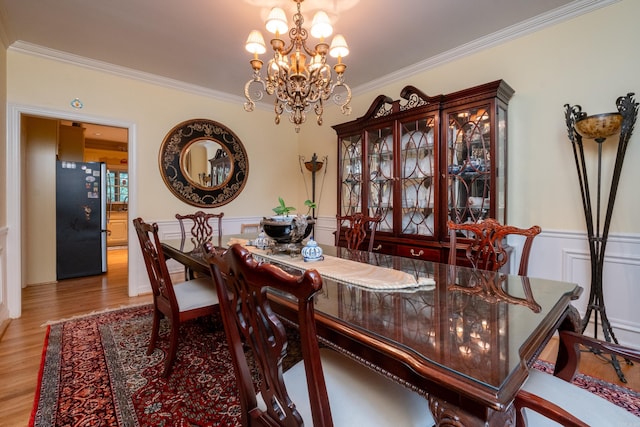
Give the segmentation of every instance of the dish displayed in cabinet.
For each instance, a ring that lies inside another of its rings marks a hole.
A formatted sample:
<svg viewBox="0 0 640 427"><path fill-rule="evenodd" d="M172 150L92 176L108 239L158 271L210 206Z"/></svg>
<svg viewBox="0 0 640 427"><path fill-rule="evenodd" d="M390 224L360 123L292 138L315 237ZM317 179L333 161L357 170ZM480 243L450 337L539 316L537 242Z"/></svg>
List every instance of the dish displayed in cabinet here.
<svg viewBox="0 0 640 427"><path fill-rule="evenodd" d="M422 157L423 158L418 159L418 157L406 157L404 160L404 177L409 178L420 178L433 175L433 156L429 154Z"/></svg>
<svg viewBox="0 0 640 427"><path fill-rule="evenodd" d="M433 174L434 166L434 162L433 155L425 155L419 162L419 175L422 176L432 176Z"/></svg>
<svg viewBox="0 0 640 427"><path fill-rule="evenodd" d="M390 206L391 192L391 187L390 183L385 181L381 184L376 183L372 183L370 187L370 199L371 207L386 207Z"/></svg>
<svg viewBox="0 0 640 427"><path fill-rule="evenodd" d="M419 228L419 233L423 235L427 235L430 236L434 234L434 215L432 212L426 219L423 225L425 230L421 230L420 225Z"/></svg>
<svg viewBox="0 0 640 427"><path fill-rule="evenodd" d="M380 164L380 171L383 177L387 179L388 179L392 178L391 169L392 162L390 161L382 161Z"/></svg>
<svg viewBox="0 0 640 427"><path fill-rule="evenodd" d="M402 221L402 229L404 234L417 234L426 236L430 236L434 234L434 217L433 213L429 214L427 217L419 211L414 211L403 214Z"/></svg>
<svg viewBox="0 0 640 427"><path fill-rule="evenodd" d="M430 128L426 133L422 131L411 131L406 133L402 136L401 145L402 150L408 150L417 148L424 147L432 148L434 143L433 129Z"/></svg>
<svg viewBox="0 0 640 427"><path fill-rule="evenodd" d="M425 186L423 182L419 183L416 183L409 185L404 188L403 199L403 207L408 208L433 208L434 203L433 198L433 190L429 187Z"/></svg>
<svg viewBox="0 0 640 427"><path fill-rule="evenodd" d="M402 229L403 233L408 234L418 234L418 225L425 221L425 216L421 212L417 211L408 212L403 214L402 221Z"/></svg>

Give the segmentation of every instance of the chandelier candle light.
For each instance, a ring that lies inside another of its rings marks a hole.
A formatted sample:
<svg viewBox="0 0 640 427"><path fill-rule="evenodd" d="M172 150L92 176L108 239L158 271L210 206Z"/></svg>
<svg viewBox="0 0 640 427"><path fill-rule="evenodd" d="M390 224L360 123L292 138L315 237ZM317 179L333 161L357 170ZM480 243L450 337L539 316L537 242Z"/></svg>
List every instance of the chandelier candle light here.
<svg viewBox="0 0 640 427"><path fill-rule="evenodd" d="M335 35L330 46L324 40L334 32L326 12L318 11L313 18L310 34L319 40L314 49L310 49L306 44L309 33L303 26L304 20L299 7L304 0L294 0L298 9L293 18L294 27L289 29L284 11L276 7L271 10L266 22L266 29L275 35L271 42L274 54L267 64L267 74L264 80L261 74L263 62L257 56L266 52L266 46L262 34L256 30L251 31L246 43L246 50L254 55L250 63L253 69L253 78L246 83L244 92L247 100L243 106L248 113L254 110L256 101L260 101L266 93L275 96L275 123L280 124L280 117L285 111L289 113L289 119L295 126L295 130L299 133L300 125L306 121L306 114L313 105L318 125L322 125L322 116L325 101L332 97L334 102L341 107L342 113L346 115L350 114L351 89L344 81L344 73L346 66L341 59L350 53L343 35ZM337 77L334 83L331 68L326 62L327 53L338 60L333 67ZM280 36L289 31L290 45L286 46Z"/></svg>

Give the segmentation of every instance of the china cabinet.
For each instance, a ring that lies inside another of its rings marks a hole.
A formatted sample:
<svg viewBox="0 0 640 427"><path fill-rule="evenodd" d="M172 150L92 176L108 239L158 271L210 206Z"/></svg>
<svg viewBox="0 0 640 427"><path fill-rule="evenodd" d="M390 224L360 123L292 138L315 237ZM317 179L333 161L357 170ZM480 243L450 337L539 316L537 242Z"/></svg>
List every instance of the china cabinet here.
<svg viewBox="0 0 640 427"><path fill-rule="evenodd" d="M458 223L471 222L490 217L506 223L507 123L507 105L514 91L506 82L500 80L446 95L428 96L412 86L404 87L397 101L381 94L376 98L365 115L353 121L333 126L338 136L338 215L347 215L362 212L370 216L381 215L374 249L383 253L441 261L446 260L448 247L446 221L450 219Z"/></svg>

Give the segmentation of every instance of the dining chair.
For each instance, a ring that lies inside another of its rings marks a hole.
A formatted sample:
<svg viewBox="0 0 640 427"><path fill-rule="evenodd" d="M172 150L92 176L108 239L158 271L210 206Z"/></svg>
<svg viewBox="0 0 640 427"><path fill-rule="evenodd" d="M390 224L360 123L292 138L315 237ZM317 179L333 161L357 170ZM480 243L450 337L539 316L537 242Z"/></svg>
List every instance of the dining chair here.
<svg viewBox="0 0 640 427"><path fill-rule="evenodd" d="M560 340L568 344L571 363L564 369L553 375L534 369L530 369L529 375L524 385L517 395L514 403L517 417L516 425L535 427L544 426L590 427L595 426L640 426L640 419L628 411L589 391L571 383L578 368L580 352L589 349L605 354L615 355L640 364L640 350L634 349L592 338L576 332L559 331Z"/></svg>
<svg viewBox="0 0 640 427"><path fill-rule="evenodd" d="M527 276L529 257L534 238L541 232L541 228L535 225L527 229L520 228L513 226L500 224L496 219L488 218L474 223L456 223L450 220L447 223L450 236L449 265L457 265L457 253L461 246L466 249L464 254L474 268L495 271L499 271L509 260L509 251L505 245L505 240L508 235L520 235L525 237L524 243L521 254L518 275ZM470 242L458 242L459 237Z"/></svg>
<svg viewBox="0 0 640 427"><path fill-rule="evenodd" d="M202 211L198 211L192 214L187 214L183 215L179 214L174 215L179 222L181 234L181 241L180 250L184 250L185 245L187 241L188 236L193 247L192 253L203 253L203 245L207 242L212 241L214 237L214 230L217 234L217 246L222 247L222 219L225 213L206 213ZM192 270L185 266L185 276L188 281L196 277L196 275ZM215 229L211 222L213 220L217 220L217 226Z"/></svg>
<svg viewBox="0 0 640 427"><path fill-rule="evenodd" d="M303 425L319 427L334 426L430 426L434 424L426 398L379 373L334 350L319 346L314 315L314 295L320 291L324 283L317 270L307 270L300 275L292 275L272 264L257 262L246 248L234 243L225 253L213 254L209 259L212 273L219 295L229 295L220 299L220 308L240 392L242 425L247 427L264 426L299 426ZM267 289L276 293L293 297L296 301L302 360L283 373L283 362L289 344L285 328L270 306ZM255 385L243 343L253 356L259 379Z"/></svg>
<svg viewBox="0 0 640 427"><path fill-rule="evenodd" d="M380 216L371 217L359 212L351 215L336 215L337 223L337 227L335 235L335 245L338 246L342 237L346 240L346 245L348 249L358 250L364 241L368 238L367 252L372 252L377 228L382 219Z"/></svg>
<svg viewBox="0 0 640 427"><path fill-rule="evenodd" d="M167 378L172 370L177 351L181 324L188 320L213 314L215 307L218 303L218 297L210 277L197 278L174 284L169 273L158 235L158 227L156 223L150 224L146 223L140 218L135 218L133 222L140 244L149 278L152 287L154 306L152 330L147 355L153 353L159 334L160 322L162 318L166 317L171 325L169 336L169 348L162 376Z"/></svg>

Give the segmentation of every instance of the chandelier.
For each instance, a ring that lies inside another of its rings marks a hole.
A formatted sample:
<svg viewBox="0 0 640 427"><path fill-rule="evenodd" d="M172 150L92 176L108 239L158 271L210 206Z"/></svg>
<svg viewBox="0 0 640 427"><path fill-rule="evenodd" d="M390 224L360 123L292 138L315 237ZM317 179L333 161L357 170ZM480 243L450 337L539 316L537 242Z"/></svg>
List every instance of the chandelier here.
<svg viewBox="0 0 640 427"><path fill-rule="evenodd" d="M346 66L341 59L350 53L343 35L335 35L330 46L325 42L325 38L331 35L333 30L326 12L318 11L313 18L310 35L320 40L312 50L306 44L309 33L303 26L304 20L300 10L300 4L305 0L294 0L297 5L297 11L293 17L294 26L289 30L284 10L276 7L271 10L266 22L266 29L275 35L271 42L274 54L267 64L266 78L262 78L261 71L263 63L257 56L266 52L266 46L262 34L256 30L251 31L246 43L246 50L254 55L250 63L253 69L253 77L246 83L244 92L247 100L244 104L244 110L250 112L254 110L255 102L262 99L265 92L270 95L275 95L275 123L279 125L281 115L285 112L289 113L289 119L295 126L295 130L299 133L300 125L306 121L306 114L313 106L318 125L322 125L322 116L325 101L332 97L334 103L341 107L342 113L346 115L350 114L351 89L344 81L344 73ZM334 82L331 68L326 62L328 54L338 60L333 67L337 77ZM286 47L284 41L279 37L289 31L290 44Z"/></svg>

